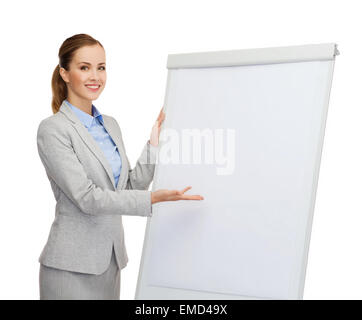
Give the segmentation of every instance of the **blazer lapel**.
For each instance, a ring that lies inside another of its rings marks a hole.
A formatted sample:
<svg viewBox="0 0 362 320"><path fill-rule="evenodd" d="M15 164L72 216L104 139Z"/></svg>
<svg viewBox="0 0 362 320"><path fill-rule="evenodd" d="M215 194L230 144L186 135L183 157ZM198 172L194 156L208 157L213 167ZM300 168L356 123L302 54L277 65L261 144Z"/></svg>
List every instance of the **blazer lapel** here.
<svg viewBox="0 0 362 320"><path fill-rule="evenodd" d="M78 118L72 111L69 107L64 100L61 105L59 111L63 113L71 122L84 142L93 153L98 159L104 168L115 190L116 189L115 185L115 181L113 176L113 172L110 165L103 152L96 142L92 136Z"/></svg>
<svg viewBox="0 0 362 320"><path fill-rule="evenodd" d="M117 131L112 122L109 121L108 117L104 116L103 119L105 128L108 133L109 134L116 145L119 152L121 158L122 166L120 176L118 182L117 187L120 191L122 185L123 185L124 181L127 177L128 169L128 162L123 146L121 138Z"/></svg>

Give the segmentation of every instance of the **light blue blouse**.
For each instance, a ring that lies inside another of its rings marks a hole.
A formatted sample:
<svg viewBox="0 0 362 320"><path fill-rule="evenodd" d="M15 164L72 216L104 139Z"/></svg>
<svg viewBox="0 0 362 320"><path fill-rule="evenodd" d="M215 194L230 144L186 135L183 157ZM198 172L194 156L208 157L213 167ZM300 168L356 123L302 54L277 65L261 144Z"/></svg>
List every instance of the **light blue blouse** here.
<svg viewBox="0 0 362 320"><path fill-rule="evenodd" d="M117 147L108 133L104 127L104 124L102 116L96 107L92 104L92 116L76 107L67 100L65 100L71 109L88 130L100 147L105 155L112 169L115 181L115 185L117 186L121 171L122 165L120 155Z"/></svg>

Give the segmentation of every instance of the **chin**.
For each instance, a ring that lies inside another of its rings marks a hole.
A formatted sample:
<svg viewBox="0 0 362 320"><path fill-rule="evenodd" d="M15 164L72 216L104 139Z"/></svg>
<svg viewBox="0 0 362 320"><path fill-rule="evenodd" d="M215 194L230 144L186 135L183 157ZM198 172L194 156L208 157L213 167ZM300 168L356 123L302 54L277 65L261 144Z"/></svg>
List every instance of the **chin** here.
<svg viewBox="0 0 362 320"><path fill-rule="evenodd" d="M100 95L100 93L97 93L93 94L89 94L85 95L86 99L91 100L97 100Z"/></svg>

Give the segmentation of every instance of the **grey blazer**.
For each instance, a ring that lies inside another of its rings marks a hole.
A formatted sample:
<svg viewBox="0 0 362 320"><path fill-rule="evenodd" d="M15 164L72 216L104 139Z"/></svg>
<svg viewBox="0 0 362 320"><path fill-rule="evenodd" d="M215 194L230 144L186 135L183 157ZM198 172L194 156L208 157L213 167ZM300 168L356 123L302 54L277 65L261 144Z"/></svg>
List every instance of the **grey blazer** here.
<svg viewBox="0 0 362 320"><path fill-rule="evenodd" d="M148 188L153 178L158 147L151 146L148 140L134 169L131 169L125 150L119 125L113 117L102 114L105 128L117 146L122 160L122 168L120 177L116 188L111 167L102 151L92 136L69 107L64 100L58 112L40 122L37 133L37 140L38 152L51 185L56 201L55 218L50 230L48 239L38 261L47 266L75 272L94 274L101 274L106 270L110 262L113 245L116 255L116 259L120 269L124 268L128 261L124 238L122 215L145 216L152 216L151 193Z"/></svg>

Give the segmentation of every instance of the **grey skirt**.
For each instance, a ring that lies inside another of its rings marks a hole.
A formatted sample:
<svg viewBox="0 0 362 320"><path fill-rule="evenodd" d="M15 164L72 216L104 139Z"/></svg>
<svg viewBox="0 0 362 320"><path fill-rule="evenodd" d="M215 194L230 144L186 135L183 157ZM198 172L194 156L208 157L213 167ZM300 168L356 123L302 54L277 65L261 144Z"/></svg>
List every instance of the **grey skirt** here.
<svg viewBox="0 0 362 320"><path fill-rule="evenodd" d="M67 271L49 267L48 267L40 263L39 278L40 300L120 300L120 270L116 262L114 249L113 249L111 261L107 270L103 273L99 275L87 274Z"/></svg>

